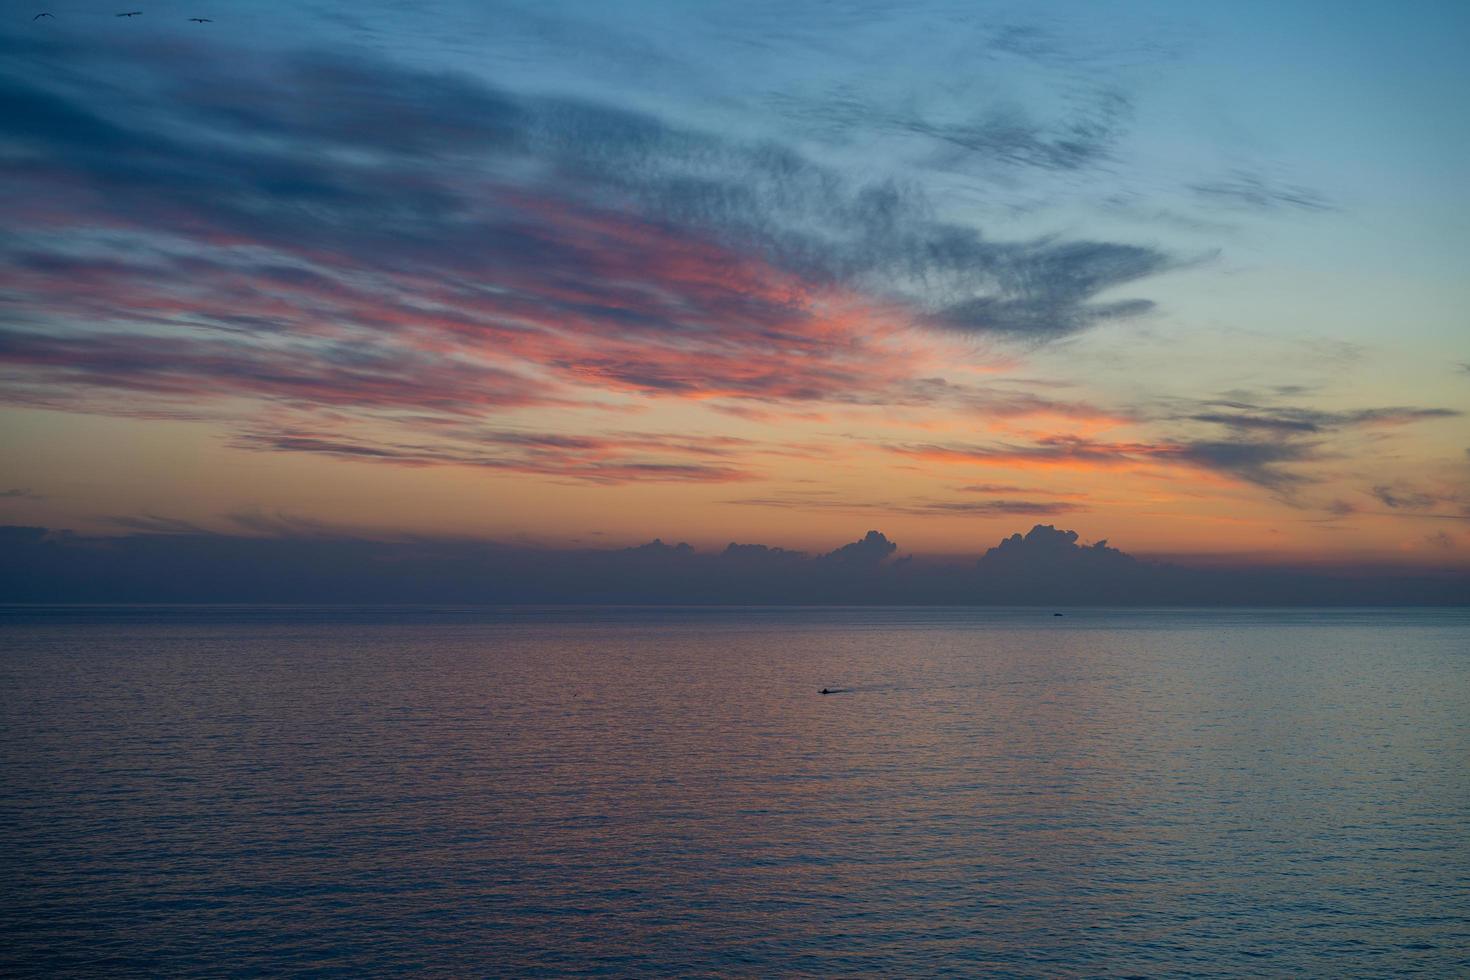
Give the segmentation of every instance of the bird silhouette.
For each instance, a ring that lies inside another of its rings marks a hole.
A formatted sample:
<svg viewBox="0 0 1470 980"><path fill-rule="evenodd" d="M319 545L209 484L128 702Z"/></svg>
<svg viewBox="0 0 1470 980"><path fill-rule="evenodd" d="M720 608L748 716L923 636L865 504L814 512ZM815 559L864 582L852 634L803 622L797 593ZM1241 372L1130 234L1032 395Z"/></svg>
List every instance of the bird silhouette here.
<svg viewBox="0 0 1470 980"><path fill-rule="evenodd" d="M132 12L126 12L118 13L114 16L119 17L126 17L130 18L141 14L141 11L134 11Z"/></svg>
<svg viewBox="0 0 1470 980"><path fill-rule="evenodd" d="M211 23L212 20L205 18L193 17L188 19L190 22L203 23Z"/></svg>
<svg viewBox="0 0 1470 980"><path fill-rule="evenodd" d="M54 19L54 17L51 13L47 12L42 12L44 13L39 13L33 17L33 21L44 17Z"/></svg>

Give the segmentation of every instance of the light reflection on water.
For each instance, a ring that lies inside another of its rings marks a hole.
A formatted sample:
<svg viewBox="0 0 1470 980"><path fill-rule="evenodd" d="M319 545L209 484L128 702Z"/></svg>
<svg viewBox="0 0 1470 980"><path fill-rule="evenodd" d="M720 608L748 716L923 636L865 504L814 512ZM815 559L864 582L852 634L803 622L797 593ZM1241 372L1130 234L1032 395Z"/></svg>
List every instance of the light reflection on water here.
<svg viewBox="0 0 1470 980"><path fill-rule="evenodd" d="M1047 610L506 610L58 609L0 610L0 819L3 823L0 971L174 973L421 970L447 974L938 973L1467 973L1470 961L1470 615L1463 611L1072 611L1057 619Z"/></svg>

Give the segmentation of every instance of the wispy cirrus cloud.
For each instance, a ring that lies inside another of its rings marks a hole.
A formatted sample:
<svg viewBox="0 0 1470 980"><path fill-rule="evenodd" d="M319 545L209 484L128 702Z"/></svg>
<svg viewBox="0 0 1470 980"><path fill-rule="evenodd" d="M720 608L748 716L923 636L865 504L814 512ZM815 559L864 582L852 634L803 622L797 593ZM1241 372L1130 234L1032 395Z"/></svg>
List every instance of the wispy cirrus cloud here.
<svg viewBox="0 0 1470 980"><path fill-rule="evenodd" d="M1329 457L1328 438L1341 431L1392 427L1460 417L1460 411L1438 407L1395 406L1332 410L1255 403L1238 399L1211 399L1192 402L1187 410L1155 414L1144 407L1116 413L1120 422L1159 421L1181 429L1180 423L1191 423L1191 431L1153 440L1109 441L1073 434L1047 435L1026 443L1000 442L986 444L915 443L884 446L888 451L931 462L970 463L1019 468L1052 467L1097 471L1142 466L1186 468L1265 488L1289 501L1294 490L1318 479L1302 467Z"/></svg>
<svg viewBox="0 0 1470 980"><path fill-rule="evenodd" d="M1470 519L1470 491L1463 482L1459 485L1420 486L1409 482L1399 481L1392 483L1376 484L1367 493L1396 516L1441 519Z"/></svg>
<svg viewBox="0 0 1470 980"><path fill-rule="evenodd" d="M273 335L240 339L210 335L149 336L117 331L61 336L34 331L0 330L0 378L7 382L11 400L62 407L68 399L100 389L183 400L251 397L310 406L434 409L457 412L539 404L551 400L547 390L526 377L490 365L407 350L359 346L344 342L323 343Z"/></svg>
<svg viewBox="0 0 1470 980"><path fill-rule="evenodd" d="M1212 423L1242 431L1260 431L1290 434L1299 433L1315 434L1338 429L1358 427L1392 427L1423 421L1460 417L1459 410L1435 407L1390 406L1336 411L1295 407L1266 406L1233 400L1219 400L1202 403L1207 409L1183 417L1192 421Z"/></svg>
<svg viewBox="0 0 1470 980"><path fill-rule="evenodd" d="M1085 506L1067 501L1049 501L997 499L981 501L935 501L923 505L920 510L926 513L943 513L959 515L994 516L1056 516L1088 510Z"/></svg>
<svg viewBox="0 0 1470 980"><path fill-rule="evenodd" d="M899 500L858 500L831 493L789 491L771 495L736 498L724 501L729 504L803 511L831 511L851 513L869 512L926 516L1054 516L1088 510L1086 505L1075 500L1017 499L965 500L923 498ZM1081 498L1075 494L1051 494L1060 497Z"/></svg>
<svg viewBox="0 0 1470 980"><path fill-rule="evenodd" d="M968 484L955 487L959 492L992 495L1012 495L1016 494L1037 495L1044 495L1065 498L1085 498L1085 494L1057 490L1048 488L1044 490L1033 487L1029 487L1005 484Z"/></svg>
<svg viewBox="0 0 1470 980"><path fill-rule="evenodd" d="M1070 435L1042 437L1030 443L960 444L900 444L884 446L888 451L926 462L985 465L1010 468L1065 468L1081 470L1105 470L1139 466L1180 467L1209 472L1281 492L1311 478L1286 467L1290 464L1306 462L1317 458L1317 443L1211 440L1144 442L1108 442Z"/></svg>
<svg viewBox="0 0 1470 980"><path fill-rule="evenodd" d="M1427 493L1411 488L1398 488L1386 485L1377 485L1372 488L1371 493L1379 502L1391 509L1402 509L1414 511L1430 509L1438 504L1442 498L1436 495Z"/></svg>
<svg viewBox="0 0 1470 980"><path fill-rule="evenodd" d="M1336 207L1332 201L1320 192L1306 186L1277 180L1259 171L1237 169L1217 178L1189 184L1189 188L1202 202L1237 210L1272 211L1287 209L1312 212L1331 211Z"/></svg>
<svg viewBox="0 0 1470 980"><path fill-rule="evenodd" d="M923 370L918 345L888 342L914 325L1031 338L1058 336L1143 309L1144 301L1098 301L1099 293L1167 269L1169 257L1143 246L1070 240L992 241L974 227L938 221L924 192L896 181L857 183L786 148L697 131L608 105L512 92L466 76L415 70L371 58L318 52L274 58L221 49L118 45L104 48L6 37L10 68L0 79L7 108L9 189L0 206L13 230L0 287L9 324L0 342L8 389L31 401L46 387L62 394L96 389L185 398L242 397L378 409L420 400L435 409L482 411L564 401L587 388L646 396L771 401L885 400Z"/></svg>
<svg viewBox="0 0 1470 980"><path fill-rule="evenodd" d="M474 431L453 433L432 443L409 443L297 432L272 431L241 434L232 444L238 448L281 453L301 453L411 467L460 466L532 474L561 480L604 485L633 482L724 483L753 479L752 460L764 453L782 454L789 450L728 436L688 437L646 433L613 433L597 436L521 431Z"/></svg>
<svg viewBox="0 0 1470 980"><path fill-rule="evenodd" d="M1035 168L1051 171L1078 171L1099 165L1110 158L1133 110L1130 98L1120 90L1104 87L1091 92L1073 111L1057 119L1041 121L1017 105L993 106L965 117L939 116L908 105L886 104L852 90L839 90L801 97L786 93L772 95L766 103L781 115L828 140L841 141L860 133L869 140L876 134L891 138L913 137L922 148L926 164L942 168Z"/></svg>
<svg viewBox="0 0 1470 980"><path fill-rule="evenodd" d="M193 522L178 518L145 513L129 515L114 515L103 518L103 523L113 527L145 534L180 535L192 535L209 533L204 527Z"/></svg>

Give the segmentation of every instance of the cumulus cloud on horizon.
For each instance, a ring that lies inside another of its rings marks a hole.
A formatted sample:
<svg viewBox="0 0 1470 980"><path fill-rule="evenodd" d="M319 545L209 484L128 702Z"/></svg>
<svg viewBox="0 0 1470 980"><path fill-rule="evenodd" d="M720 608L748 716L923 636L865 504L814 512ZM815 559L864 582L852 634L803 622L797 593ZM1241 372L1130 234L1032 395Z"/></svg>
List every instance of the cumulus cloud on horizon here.
<svg viewBox="0 0 1470 980"><path fill-rule="evenodd" d="M768 604L772 603L1073 605L1101 603L1198 605L1463 602L1465 572L1412 573L1391 569L1358 569L1350 576L1331 570L1252 567L1201 569L1137 559L1103 541L1083 545L1077 532L1043 524L1003 539L975 561L891 559L898 546L879 531L817 557L768 545L733 543L713 553L659 540L628 548L539 548L451 538L367 537L288 515L256 512L234 515L232 533L207 532L166 518L139 519L122 537L89 537L37 527L0 526L0 602L120 602L577 603ZM1443 533L1432 540L1436 549L1454 541Z"/></svg>

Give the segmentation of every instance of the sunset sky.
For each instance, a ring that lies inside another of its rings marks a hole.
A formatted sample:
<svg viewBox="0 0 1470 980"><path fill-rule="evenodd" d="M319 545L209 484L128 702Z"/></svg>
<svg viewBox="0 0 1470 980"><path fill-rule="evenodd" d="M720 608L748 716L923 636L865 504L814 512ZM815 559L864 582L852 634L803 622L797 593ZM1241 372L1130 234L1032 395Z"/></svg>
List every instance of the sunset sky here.
<svg viewBox="0 0 1470 980"><path fill-rule="evenodd" d="M0 45L0 522L109 534L198 529L233 534L442 535L545 545L622 546L658 537L708 548L748 540L823 551L879 528L908 554L971 554L1037 522L1064 526L1145 556L1470 566L1470 113L1470 4L1206 3L374 3L169 0L128 19L92 2L60 1L5 13Z"/></svg>

